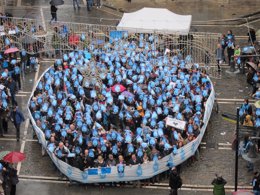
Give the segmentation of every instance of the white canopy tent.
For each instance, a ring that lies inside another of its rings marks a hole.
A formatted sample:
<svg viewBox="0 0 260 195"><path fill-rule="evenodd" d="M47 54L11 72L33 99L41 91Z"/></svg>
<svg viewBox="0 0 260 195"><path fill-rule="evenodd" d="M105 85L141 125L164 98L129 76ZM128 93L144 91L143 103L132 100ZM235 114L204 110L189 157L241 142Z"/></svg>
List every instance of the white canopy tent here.
<svg viewBox="0 0 260 195"><path fill-rule="evenodd" d="M124 14L120 22L117 27L117 30L123 30L127 31L131 33L152 33L157 32L155 33L169 34L178 33L176 34L186 35L188 34L190 29L192 17L191 15L179 15L172 12L167 9L159 8L144 8L132 13L124 13Z"/></svg>

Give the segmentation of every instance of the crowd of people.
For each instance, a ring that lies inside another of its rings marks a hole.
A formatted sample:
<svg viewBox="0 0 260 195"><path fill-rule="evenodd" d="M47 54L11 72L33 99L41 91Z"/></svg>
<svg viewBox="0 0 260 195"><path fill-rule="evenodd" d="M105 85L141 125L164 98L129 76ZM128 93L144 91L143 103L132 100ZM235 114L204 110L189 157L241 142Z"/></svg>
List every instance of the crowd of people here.
<svg viewBox="0 0 260 195"><path fill-rule="evenodd" d="M228 62L229 66L233 66L233 72L236 68L239 72L244 73L246 68L247 83L252 85L252 91L250 94L251 97L258 99L260 99L260 90L259 86L260 80L260 70L259 72L260 64L259 56L260 52L260 44L256 40L256 34L254 29L250 29L248 33L248 43L241 48L238 43L236 43L235 37L231 30L228 31L227 35L223 34L218 43L217 48L215 52L217 63L218 71L221 71L221 63ZM225 57L227 53L227 58Z"/></svg>
<svg viewBox="0 0 260 195"><path fill-rule="evenodd" d="M25 119L21 113L17 108L18 104L16 100L16 93L22 89L22 79L24 79L25 75L33 70L36 71L37 69L37 57L30 55L24 50L19 51L15 46L16 46L8 32L13 29L16 29L16 33L12 35L19 37L24 33L19 30L19 28L12 23L12 19L1 14L0 20L2 28L1 31L1 39L5 40L3 42L2 51L0 54L0 61L1 65L0 70L0 123L0 137L2 137L8 133L8 120L10 119L15 125L17 132L17 141L21 140L20 139L20 123Z"/></svg>
<svg viewBox="0 0 260 195"><path fill-rule="evenodd" d="M260 141L251 139L250 137L254 136L257 137L259 136L259 132L257 130L260 126L260 103L258 100L255 104L255 108L250 104L248 99L245 99L243 104L241 106L239 112L240 120L240 124L244 126L244 127L248 127L255 130L252 131L252 133L245 134L243 139L242 142L243 143L240 147L240 154L247 153L252 149L250 148L260 148ZM254 171L254 162L248 161L247 164L248 172L253 171Z"/></svg>
<svg viewBox="0 0 260 195"><path fill-rule="evenodd" d="M206 101L211 91L211 84L204 72L199 70L198 64L186 64L185 60L174 56L166 55L161 57L154 45L156 38L151 35L146 37L141 34L138 41L128 41L127 37L105 44L103 48L90 45L89 51L76 51L63 55L63 59L56 60L54 67L49 69L39 82L30 103L30 109L38 127L43 130L48 141L48 150L55 153L58 158L82 170L94 167L115 166L122 167L135 164L146 163L156 157L160 158L172 152L176 155L177 149L194 140L200 133ZM84 78L80 71L83 68L96 68L101 71L99 76L102 83L90 78ZM184 130L177 129L166 125L168 115L187 123ZM101 70L108 70L106 73Z"/></svg>
<svg viewBox="0 0 260 195"><path fill-rule="evenodd" d="M5 50L5 47L11 43L15 46L20 47L21 44L23 49L24 49L30 53L37 53L43 50L44 45L44 41L46 33L42 25L38 25L35 20L28 20L28 21L17 18L13 18L12 16L8 14L4 14L0 13L0 43L1 51Z"/></svg>

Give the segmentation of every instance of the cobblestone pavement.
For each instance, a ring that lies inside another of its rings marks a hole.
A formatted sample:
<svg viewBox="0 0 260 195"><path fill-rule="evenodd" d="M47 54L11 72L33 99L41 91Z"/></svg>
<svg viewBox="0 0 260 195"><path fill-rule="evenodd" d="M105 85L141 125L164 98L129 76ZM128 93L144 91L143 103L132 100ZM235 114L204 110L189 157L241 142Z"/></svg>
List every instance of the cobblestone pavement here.
<svg viewBox="0 0 260 195"><path fill-rule="evenodd" d="M105 0L104 3L111 6L116 8L121 9L127 12L132 12L140 9L144 7L149 7L166 8L178 14L192 14L193 20L198 21L202 21L211 20L232 18L237 17L241 15L245 15L251 12L259 11L258 9L260 2L257 0L244 1L242 0L232 0L226 1L227 3L223 1L215 0L179 0L175 1L169 0L142 0L141 2L138 0L134 0L130 3L125 0Z"/></svg>
<svg viewBox="0 0 260 195"><path fill-rule="evenodd" d="M241 105L241 100L247 96L251 89L246 83L245 75L232 75L228 74L223 70L221 79L212 79L217 94L217 98L228 99L219 101L220 114L213 113L201 146L200 154L200 158L190 166L184 163L181 175L185 185L204 186L209 189L211 181L216 173L223 175L226 179L230 188L234 183L234 152L230 148L232 143L235 125L222 119L221 114L226 112L235 114L237 106ZM18 143L16 141L14 127L9 123L10 128L5 138L0 138L0 150L20 150L21 146L24 145L24 150L27 155L27 160L22 163L20 173L22 177L21 181L18 186L19 194L24 195L35 194L37 191L39 195L52 194L81 194L85 193L92 194L115 194L122 192L116 188L108 188L104 191L99 191L97 187L89 187L86 192L85 187L75 186L69 186L62 181L58 172L54 167L48 156L41 157L41 148L37 141L33 139L33 133L30 124L24 139ZM223 11L224 15L220 17L218 11L220 8L218 4L211 3L212 8L205 3L203 7L199 2L186 4L188 0L182 1L160 1L156 0L152 1L144 0L141 4L134 0L129 4L123 0L115 0L112 2L120 7L126 6L131 11L145 5L146 6L162 7L167 5L173 11L174 6L178 6L177 13L184 14L194 14L193 20L224 18L232 17L232 13L238 13L235 15L245 15L250 11L255 12L260 2L255 0L247 1L243 1L238 0L238 5L230 4L224 6ZM65 0L65 4L60 10L59 17L63 20L67 21L88 22L98 23L93 17L119 18L120 13L107 8L103 8L99 10L93 9L89 14L81 1L82 9L74 12L70 0ZM12 8L8 6L7 10L13 12L15 16L22 17L28 17L42 19L39 12L43 10L43 16L47 21L49 14L48 1L21 0L21 7ZM29 73L23 81L22 91L18 94L17 99L22 108L24 114L27 116L26 104L35 81L50 64L43 62L38 73ZM139 189L124 188L124 194L137 194L141 193L150 195L155 194L168 194L168 191L163 186L162 189L151 189L152 187L157 188L161 188L153 186L149 188ZM248 187L253 173L248 173L245 167L246 163L243 159L239 159L239 185ZM193 189L180 191L181 195L201 194L199 195L213 194L210 192L196 191ZM226 32L227 28L211 26L213 27L198 27L199 30L204 29L205 31ZM24 134L26 122L22 127L21 135ZM33 182L34 178L39 178L39 182ZM239 4L244 9L238 9ZM109 4L112 0L106 0ZM259 164L255 168L259 170ZM226 14L227 9L231 10ZM236 101L231 101L231 99L236 99ZM202 13L203 17L198 14Z"/></svg>

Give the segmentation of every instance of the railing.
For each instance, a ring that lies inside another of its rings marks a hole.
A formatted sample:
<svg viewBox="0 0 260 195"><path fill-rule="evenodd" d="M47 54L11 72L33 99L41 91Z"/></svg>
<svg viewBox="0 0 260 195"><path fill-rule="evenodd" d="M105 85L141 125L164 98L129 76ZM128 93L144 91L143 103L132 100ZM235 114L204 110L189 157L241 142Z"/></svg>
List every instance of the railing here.
<svg viewBox="0 0 260 195"><path fill-rule="evenodd" d="M33 19L0 17L0 21L3 25L5 35L0 37L0 48L3 52L5 49L5 39L8 38L12 45L25 50L30 54L46 53L49 58L51 57L55 58L59 57L63 51L79 50L83 50L89 47L90 44L99 45L101 48L103 44L109 41L110 37L110 32L116 30L116 26L93 24L62 22L57 22L52 24L46 23L46 33L42 27L39 31L40 22ZM220 34L216 33L201 33L193 32L186 36L181 36L177 34L164 35L155 33L154 36L158 37L156 48L163 52L167 48L172 50L173 49L179 50L184 55L192 55L193 62L203 64L207 63L213 66L216 62L215 57L215 52L216 46L219 40ZM139 39L140 34L136 33L136 34L130 36ZM10 35L9 30L16 30L15 34ZM209 67L211 72L215 72L214 66ZM144 36L148 36L150 34L144 34Z"/></svg>

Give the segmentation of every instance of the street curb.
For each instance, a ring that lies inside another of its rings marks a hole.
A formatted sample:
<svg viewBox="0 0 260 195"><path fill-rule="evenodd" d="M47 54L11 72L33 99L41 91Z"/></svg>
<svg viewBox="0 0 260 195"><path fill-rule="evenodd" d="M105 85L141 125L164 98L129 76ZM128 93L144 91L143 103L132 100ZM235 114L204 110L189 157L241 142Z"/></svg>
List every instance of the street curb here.
<svg viewBox="0 0 260 195"><path fill-rule="evenodd" d="M105 4L103 4L104 7L117 11L121 13L125 13L125 10L122 8L117 8L113 6Z"/></svg>
<svg viewBox="0 0 260 195"><path fill-rule="evenodd" d="M117 11L121 13L125 13L125 10L122 8L118 8L110 5L104 4L103 5L104 7Z"/></svg>

